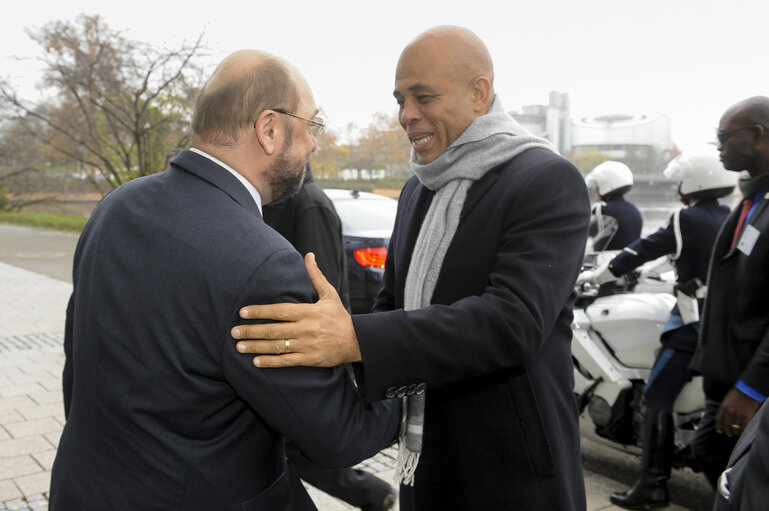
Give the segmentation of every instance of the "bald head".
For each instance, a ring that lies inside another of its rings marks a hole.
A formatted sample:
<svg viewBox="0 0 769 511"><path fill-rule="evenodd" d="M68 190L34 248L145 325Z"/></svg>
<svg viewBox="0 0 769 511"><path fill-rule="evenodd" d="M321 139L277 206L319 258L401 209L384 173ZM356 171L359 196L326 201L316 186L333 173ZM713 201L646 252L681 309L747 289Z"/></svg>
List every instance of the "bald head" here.
<svg viewBox="0 0 769 511"><path fill-rule="evenodd" d="M721 159L726 169L736 171L747 170L752 177L769 172L769 97L761 96L754 96L741 101L728 108L721 118L719 125L718 146Z"/></svg>
<svg viewBox="0 0 769 511"><path fill-rule="evenodd" d="M292 112L299 102L301 93L309 92L309 88L301 75L293 66L266 52L255 50L240 50L226 57L216 68L196 98L192 119L193 140L200 140L217 145L232 146L238 143L242 134L252 126L260 112L266 109L282 108Z"/></svg>
<svg viewBox="0 0 769 511"><path fill-rule="evenodd" d="M481 39L472 31L463 27L446 25L434 27L425 31L412 40L404 49L399 60L399 68L404 59L412 59L416 53L422 56L427 55L432 60L440 63L442 67L456 79L468 82L479 76L485 76L493 86L494 76L493 64L489 51Z"/></svg>
<svg viewBox="0 0 769 511"><path fill-rule="evenodd" d="M253 72L266 59L275 58L263 51L246 49L234 52L220 62L204 86L204 90L208 91L212 91L234 81L249 72Z"/></svg>
<svg viewBox="0 0 769 511"><path fill-rule="evenodd" d="M769 97L761 96L754 96L741 101L733 105L727 109L722 118L728 121L735 121L746 124L761 124L769 126Z"/></svg>

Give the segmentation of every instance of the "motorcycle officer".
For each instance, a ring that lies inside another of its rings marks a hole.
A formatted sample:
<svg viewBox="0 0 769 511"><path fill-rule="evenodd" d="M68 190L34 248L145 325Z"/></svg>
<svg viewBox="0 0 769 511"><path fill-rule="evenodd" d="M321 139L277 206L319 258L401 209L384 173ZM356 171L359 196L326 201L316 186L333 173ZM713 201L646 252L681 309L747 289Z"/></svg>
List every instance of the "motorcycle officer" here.
<svg viewBox="0 0 769 511"><path fill-rule="evenodd" d="M716 200L732 193L736 184L736 175L726 171L715 155L697 154L690 156L680 156L670 162L664 172L667 177L679 179L679 197L686 207L673 213L667 226L645 238L634 241L609 262L595 270L583 272L579 281L608 282L629 272L644 263L669 254L676 268L677 283L675 292L677 301L661 334L661 345L644 392L647 410L642 431L642 449L641 470L634 485L626 491L612 493L609 498L614 505L629 509L642 509L667 506L670 502L666 483L670 476L674 443L673 404L681 389L692 376L692 371L688 368L696 347L699 328L699 306L704 290L710 256L716 236L730 210Z"/></svg>
<svg viewBox="0 0 769 511"><path fill-rule="evenodd" d="M592 208L592 215L589 230L589 239L592 243L592 251L615 250L621 249L640 237L642 228L642 218L640 212L634 204L626 200L624 196L631 188L633 184L633 174L629 167L623 163L616 161L606 161L595 167L585 178L586 183L589 188L595 188L595 193L598 200Z"/></svg>

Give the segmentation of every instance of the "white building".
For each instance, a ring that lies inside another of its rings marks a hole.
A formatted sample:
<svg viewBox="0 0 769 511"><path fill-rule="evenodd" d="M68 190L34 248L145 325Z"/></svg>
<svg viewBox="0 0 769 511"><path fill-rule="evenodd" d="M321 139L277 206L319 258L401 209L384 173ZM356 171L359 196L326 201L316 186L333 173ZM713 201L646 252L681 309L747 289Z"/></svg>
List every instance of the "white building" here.
<svg viewBox="0 0 769 511"><path fill-rule="evenodd" d="M589 149L607 154L610 158L626 162L635 173L647 174L657 174L674 155L675 146L671 138L671 121L666 115L654 112L620 113L600 115L574 120L570 118L570 101L567 93L550 92L548 105L525 105L520 112L508 112L516 121L533 133L551 141L563 156L572 158Z"/></svg>
<svg viewBox="0 0 769 511"><path fill-rule="evenodd" d="M548 105L530 105L522 107L521 112L509 112L512 117L520 124L535 135L550 140L562 155L568 155L571 151L571 124L568 93L550 92Z"/></svg>
<svg viewBox="0 0 769 511"><path fill-rule="evenodd" d="M671 123L668 116L653 111L633 114L611 114L594 116L572 121L572 153L576 155L588 149L594 149L605 153L613 159L636 162L648 161L649 167L655 167L670 160L673 154L674 146L671 136Z"/></svg>

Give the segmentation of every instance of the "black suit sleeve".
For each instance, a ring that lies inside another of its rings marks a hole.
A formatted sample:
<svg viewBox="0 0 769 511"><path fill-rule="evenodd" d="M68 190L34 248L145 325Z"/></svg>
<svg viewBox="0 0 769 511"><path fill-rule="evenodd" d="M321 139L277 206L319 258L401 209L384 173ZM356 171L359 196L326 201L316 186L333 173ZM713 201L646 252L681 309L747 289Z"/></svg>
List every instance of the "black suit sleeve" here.
<svg viewBox="0 0 769 511"><path fill-rule="evenodd" d="M370 457L394 441L399 421L399 409L395 401L385 401L368 405L361 398L343 367L330 369L301 367L281 369L260 369L253 366L251 355L240 354L234 349L235 341L228 332L223 349L223 360L226 379L243 399L249 403L264 422L293 442L307 457L328 467L348 467ZM237 314L240 307L251 304L307 301L311 299L312 288L299 255L291 250L281 250L272 255L254 272L233 309L230 327L244 323Z"/></svg>

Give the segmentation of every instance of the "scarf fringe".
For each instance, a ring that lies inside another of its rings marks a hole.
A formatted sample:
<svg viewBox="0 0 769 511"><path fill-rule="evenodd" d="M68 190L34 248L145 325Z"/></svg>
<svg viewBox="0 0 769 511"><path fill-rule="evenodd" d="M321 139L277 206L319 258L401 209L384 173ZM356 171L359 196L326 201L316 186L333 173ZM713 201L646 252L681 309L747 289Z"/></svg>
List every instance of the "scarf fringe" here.
<svg viewBox="0 0 769 511"><path fill-rule="evenodd" d="M420 457L420 453L409 451L404 438L399 444L399 448L398 457L396 463L396 467L394 480L396 484L403 484L414 487L414 476Z"/></svg>

